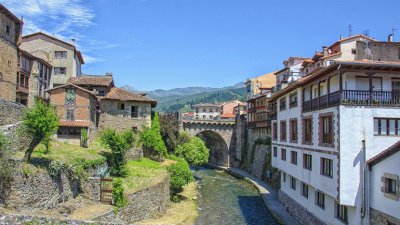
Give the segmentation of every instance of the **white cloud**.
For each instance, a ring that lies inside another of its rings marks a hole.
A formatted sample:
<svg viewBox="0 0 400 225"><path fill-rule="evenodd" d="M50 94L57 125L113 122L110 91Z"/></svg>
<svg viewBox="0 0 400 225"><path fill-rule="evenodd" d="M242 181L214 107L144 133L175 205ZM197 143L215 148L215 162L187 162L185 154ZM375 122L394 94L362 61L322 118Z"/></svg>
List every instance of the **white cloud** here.
<svg viewBox="0 0 400 225"><path fill-rule="evenodd" d="M84 54L83 53L83 58L85 62L85 63L89 63L90 65L90 63L103 62L104 60L105 59L98 58Z"/></svg>

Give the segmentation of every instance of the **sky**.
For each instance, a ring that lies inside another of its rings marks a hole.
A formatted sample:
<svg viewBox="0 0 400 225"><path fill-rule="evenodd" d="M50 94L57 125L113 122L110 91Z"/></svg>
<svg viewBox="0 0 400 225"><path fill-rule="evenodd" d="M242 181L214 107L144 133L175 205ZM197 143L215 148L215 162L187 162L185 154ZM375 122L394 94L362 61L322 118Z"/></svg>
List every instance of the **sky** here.
<svg viewBox="0 0 400 225"><path fill-rule="evenodd" d="M383 0L378 2L369 0L338 0L334 1L312 0L194 0L0 0L3 4L19 17L24 16L24 35L35 32L42 31L65 40L76 39L77 46L82 52L86 62L82 69L85 74L104 74L111 71L117 86L129 85L139 90L170 89L179 87L196 86L219 87L229 86L247 79L270 72L283 67L282 61L291 56L310 57L323 46L328 46L337 41L340 35L347 38L351 24L353 34L368 32L370 36L380 40L386 40L393 28L397 28L394 39L400 42L400 0Z"/></svg>

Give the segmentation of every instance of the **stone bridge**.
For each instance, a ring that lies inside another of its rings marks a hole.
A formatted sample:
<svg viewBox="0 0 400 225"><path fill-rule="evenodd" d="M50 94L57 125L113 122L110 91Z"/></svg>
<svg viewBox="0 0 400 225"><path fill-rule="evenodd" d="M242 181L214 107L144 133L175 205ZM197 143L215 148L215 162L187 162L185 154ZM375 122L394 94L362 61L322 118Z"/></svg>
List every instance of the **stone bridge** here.
<svg viewBox="0 0 400 225"><path fill-rule="evenodd" d="M211 120L180 120L180 130L188 133L194 136L201 138L206 144L210 151L209 163L224 166L230 166L230 158L233 151L235 147L234 133L235 129L235 121Z"/></svg>

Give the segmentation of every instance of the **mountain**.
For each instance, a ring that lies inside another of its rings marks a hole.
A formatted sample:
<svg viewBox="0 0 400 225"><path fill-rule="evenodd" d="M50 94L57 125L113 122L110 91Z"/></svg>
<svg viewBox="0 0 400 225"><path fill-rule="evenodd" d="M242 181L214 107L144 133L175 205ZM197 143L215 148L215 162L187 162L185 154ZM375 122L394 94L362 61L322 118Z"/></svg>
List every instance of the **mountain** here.
<svg viewBox="0 0 400 225"><path fill-rule="evenodd" d="M244 101L246 93L245 83L241 82L234 85L220 88L202 87L194 87L176 88L169 90L158 89L153 91L143 92L139 91L132 87L128 85L121 87L126 90L136 93L147 93L150 98L157 100L158 104L156 110L159 111L167 112L179 110L185 108L185 112L190 109L191 105L201 103L223 102L238 99Z"/></svg>

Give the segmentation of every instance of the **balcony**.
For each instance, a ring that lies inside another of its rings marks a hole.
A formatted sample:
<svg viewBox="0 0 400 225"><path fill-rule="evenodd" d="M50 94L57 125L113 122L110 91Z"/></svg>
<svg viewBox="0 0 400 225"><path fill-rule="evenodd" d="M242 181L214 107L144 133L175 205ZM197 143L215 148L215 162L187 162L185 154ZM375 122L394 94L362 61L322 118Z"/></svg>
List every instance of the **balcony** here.
<svg viewBox="0 0 400 225"><path fill-rule="evenodd" d="M313 111L326 108L340 105L359 106L384 107L400 107L400 91L371 91L349 90L343 90L342 92L338 91L325 95L303 102L303 112Z"/></svg>

